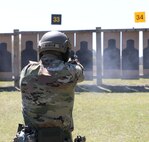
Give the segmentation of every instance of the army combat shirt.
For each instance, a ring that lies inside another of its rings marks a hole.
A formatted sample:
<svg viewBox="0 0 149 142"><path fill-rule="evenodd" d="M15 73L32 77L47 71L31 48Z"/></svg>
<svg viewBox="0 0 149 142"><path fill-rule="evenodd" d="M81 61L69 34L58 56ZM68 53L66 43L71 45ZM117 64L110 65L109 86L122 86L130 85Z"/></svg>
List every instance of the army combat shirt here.
<svg viewBox="0 0 149 142"><path fill-rule="evenodd" d="M73 126L72 113L74 101L74 90L77 83L83 81L84 78L82 66L81 65L76 63L74 64L56 59L52 59L47 56L45 56L38 62L31 62L21 71L20 78L20 85L22 97L22 109L24 120L27 125L30 125L36 127L60 127L67 130L71 131L73 130Z"/></svg>

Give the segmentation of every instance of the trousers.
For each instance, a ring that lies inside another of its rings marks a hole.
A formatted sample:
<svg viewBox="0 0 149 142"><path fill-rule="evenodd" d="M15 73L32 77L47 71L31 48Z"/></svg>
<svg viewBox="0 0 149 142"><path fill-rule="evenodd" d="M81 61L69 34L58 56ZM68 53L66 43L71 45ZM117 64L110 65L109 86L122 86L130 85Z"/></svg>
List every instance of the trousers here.
<svg viewBox="0 0 149 142"><path fill-rule="evenodd" d="M14 142L72 142L72 136L71 132L65 130L61 130L63 129L57 127L43 128L39 128L37 129L26 126L22 125L24 124L19 124L18 130L16 136L13 141Z"/></svg>

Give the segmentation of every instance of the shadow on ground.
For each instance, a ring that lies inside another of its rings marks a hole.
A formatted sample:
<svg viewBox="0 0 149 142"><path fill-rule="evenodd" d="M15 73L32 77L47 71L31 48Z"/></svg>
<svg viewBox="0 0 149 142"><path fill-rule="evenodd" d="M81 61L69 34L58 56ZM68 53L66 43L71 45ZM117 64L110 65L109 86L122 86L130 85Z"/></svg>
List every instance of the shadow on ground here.
<svg viewBox="0 0 149 142"><path fill-rule="evenodd" d="M75 89L76 92L97 92L101 93L99 92L103 93L101 92L114 93L125 93L130 92L128 93L135 92L149 92L149 86L130 86L124 85L126 86L120 85L121 86L106 85L102 84L104 85L99 86L95 85L78 85Z"/></svg>
<svg viewBox="0 0 149 142"><path fill-rule="evenodd" d="M19 91L19 89L13 86L8 86L4 87L0 87L0 92L6 92L4 91L8 92L15 91Z"/></svg>
<svg viewBox="0 0 149 142"><path fill-rule="evenodd" d="M75 92L100 92L98 93L102 92L100 93L104 92L107 93L105 92L110 93L125 93L130 92L128 93L135 92L149 92L149 86L130 86L126 85L124 86L122 85L118 86L108 85L104 85L104 84L100 86L94 85L90 85L84 84L86 85L77 85L75 89ZM8 92L15 91L20 91L19 88L12 86L9 86L5 87L0 87L0 92L4 92L4 91Z"/></svg>

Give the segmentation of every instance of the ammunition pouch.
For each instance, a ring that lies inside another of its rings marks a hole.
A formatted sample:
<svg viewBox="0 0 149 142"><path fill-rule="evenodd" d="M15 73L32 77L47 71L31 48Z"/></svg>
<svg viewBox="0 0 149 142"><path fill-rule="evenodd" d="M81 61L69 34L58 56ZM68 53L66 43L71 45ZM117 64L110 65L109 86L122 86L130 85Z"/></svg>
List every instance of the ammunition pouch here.
<svg viewBox="0 0 149 142"><path fill-rule="evenodd" d="M15 139L14 137L13 142L37 142L37 137L36 134L37 136L36 130L31 127L23 125L24 124L19 124L18 127L17 133Z"/></svg>

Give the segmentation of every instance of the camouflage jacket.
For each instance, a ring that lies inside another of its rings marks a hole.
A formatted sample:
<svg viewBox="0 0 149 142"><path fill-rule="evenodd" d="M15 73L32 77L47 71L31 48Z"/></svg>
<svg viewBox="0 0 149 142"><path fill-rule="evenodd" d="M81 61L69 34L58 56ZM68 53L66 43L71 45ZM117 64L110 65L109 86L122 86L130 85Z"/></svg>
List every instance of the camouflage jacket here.
<svg viewBox="0 0 149 142"><path fill-rule="evenodd" d="M73 64L68 62L64 62L60 60L51 60L50 58L46 58L41 61L37 62L31 62L21 71L20 78L20 85L22 97L22 109L23 115L25 122L25 124L30 125L36 127L61 127L62 129L72 131L73 129L73 124L72 113L74 101L74 90L77 83L83 81L84 77L83 73L83 69L81 65L79 64Z"/></svg>

